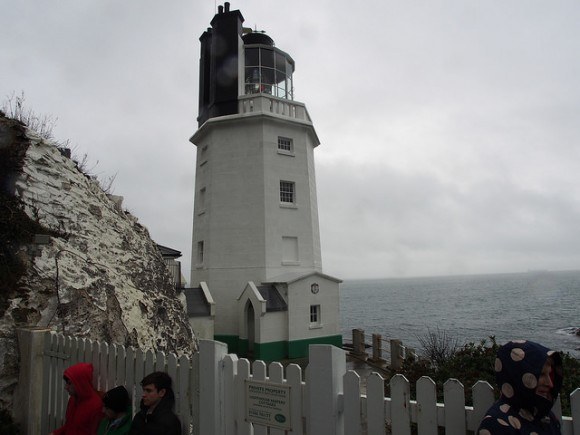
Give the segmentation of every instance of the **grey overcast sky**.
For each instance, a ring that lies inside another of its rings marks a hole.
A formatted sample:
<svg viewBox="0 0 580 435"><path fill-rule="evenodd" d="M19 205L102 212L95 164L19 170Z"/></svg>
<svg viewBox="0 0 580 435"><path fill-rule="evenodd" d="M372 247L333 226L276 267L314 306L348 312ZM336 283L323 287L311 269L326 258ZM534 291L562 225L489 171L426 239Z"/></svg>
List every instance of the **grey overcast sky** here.
<svg viewBox="0 0 580 435"><path fill-rule="evenodd" d="M232 0L230 8L242 11L246 26L266 31L296 62L295 99L306 104L322 143L315 152L324 272L345 279L528 271L532 269L580 269L580 5L577 0L382 0L361 2L297 0ZM155 241L182 251L185 276L189 277L195 165L194 146L187 141L197 127L199 36L208 27L217 6L213 0L2 0L0 19L0 98L24 91L29 108L58 118L54 134L61 141L69 138L78 155L87 154L101 179L117 174L113 193L124 196L125 206L147 227Z"/></svg>

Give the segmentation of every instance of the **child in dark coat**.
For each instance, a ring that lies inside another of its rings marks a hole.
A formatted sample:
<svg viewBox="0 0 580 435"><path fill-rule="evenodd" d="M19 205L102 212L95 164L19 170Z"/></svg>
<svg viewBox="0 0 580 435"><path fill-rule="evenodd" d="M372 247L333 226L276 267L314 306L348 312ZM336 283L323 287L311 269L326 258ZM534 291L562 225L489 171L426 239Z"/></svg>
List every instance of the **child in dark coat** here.
<svg viewBox="0 0 580 435"><path fill-rule="evenodd" d="M132 418L132 409L130 403L130 398L128 392L124 386L118 386L106 392L102 399L105 418L102 419L96 435L125 435L129 434Z"/></svg>

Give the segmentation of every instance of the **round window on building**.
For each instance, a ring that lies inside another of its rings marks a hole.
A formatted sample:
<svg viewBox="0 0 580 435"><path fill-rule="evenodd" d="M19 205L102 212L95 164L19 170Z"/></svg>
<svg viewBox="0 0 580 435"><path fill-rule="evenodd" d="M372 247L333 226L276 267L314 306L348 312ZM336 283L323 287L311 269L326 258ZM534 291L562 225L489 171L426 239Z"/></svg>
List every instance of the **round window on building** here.
<svg viewBox="0 0 580 435"><path fill-rule="evenodd" d="M319 284L315 283L314 282L311 286L311 291L313 294L317 294L319 291Z"/></svg>

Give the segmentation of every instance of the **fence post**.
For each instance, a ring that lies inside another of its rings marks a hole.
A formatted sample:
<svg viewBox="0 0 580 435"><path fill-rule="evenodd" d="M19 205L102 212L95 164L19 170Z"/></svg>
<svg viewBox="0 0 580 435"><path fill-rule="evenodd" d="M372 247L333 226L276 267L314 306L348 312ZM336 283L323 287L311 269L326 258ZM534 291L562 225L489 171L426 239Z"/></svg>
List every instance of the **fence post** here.
<svg viewBox="0 0 580 435"><path fill-rule="evenodd" d="M570 395L571 411L571 415L573 423L573 433L580 433L580 388L576 388Z"/></svg>
<svg viewBox="0 0 580 435"><path fill-rule="evenodd" d="M199 389L200 393L199 407L199 434L223 435L223 423L225 419L223 404L224 404L223 391L224 387L223 378L222 363L227 353L227 345L223 343L211 340L199 340L199 380L200 384Z"/></svg>
<svg viewBox="0 0 580 435"><path fill-rule="evenodd" d="M464 386L456 379L450 378L444 383L444 387L445 431L446 434L455 435L462 435L466 433L466 420L465 397Z"/></svg>
<svg viewBox="0 0 580 435"><path fill-rule="evenodd" d="M309 412L308 433L320 435L342 435L344 431L344 421L343 414L339 408L339 394L343 394L343 377L346 372L346 356L344 351L331 345L309 345L309 364L307 368L307 388L309 400Z"/></svg>
<svg viewBox="0 0 580 435"><path fill-rule="evenodd" d="M382 336L379 334L372 334L372 356L373 354L371 361L378 363L384 363L385 361L382 356Z"/></svg>
<svg viewBox="0 0 580 435"><path fill-rule="evenodd" d="M32 328L18 328L17 335L20 357L20 366L19 379L14 396L14 413L15 419L20 425L24 434L28 434L32 435L41 433L42 403L43 394L42 390L43 384L43 359L44 337L49 333L50 329L30 327Z"/></svg>
<svg viewBox="0 0 580 435"><path fill-rule="evenodd" d="M353 355L366 359L365 338L364 330L360 329L352 329L353 345L353 352L352 350Z"/></svg>
<svg viewBox="0 0 580 435"><path fill-rule="evenodd" d="M477 381L472 388L473 410L468 426L468 430L477 430L478 427L482 419L485 415L490 406L494 403L494 391L492 386L487 381Z"/></svg>
<svg viewBox="0 0 580 435"><path fill-rule="evenodd" d="M402 341L397 339L390 339L391 358L391 362L390 367L394 370L399 370L402 366L402 364L404 359Z"/></svg>

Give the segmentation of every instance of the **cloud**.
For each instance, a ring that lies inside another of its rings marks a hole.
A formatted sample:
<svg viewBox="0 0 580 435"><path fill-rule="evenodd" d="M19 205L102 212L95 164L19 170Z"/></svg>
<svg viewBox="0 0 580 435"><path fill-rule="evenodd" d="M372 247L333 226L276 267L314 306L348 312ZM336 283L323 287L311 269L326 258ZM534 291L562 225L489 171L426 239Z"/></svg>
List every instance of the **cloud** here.
<svg viewBox="0 0 580 435"><path fill-rule="evenodd" d="M579 35L580 4L570 1L456 2L441 0L430 2L366 1L363 6L341 1L271 3L265 0L231 3L246 19L245 26L266 30L279 47L296 60L295 97L306 104L322 143L315 151L323 263L325 271L342 278L429 275L515 271L532 268L577 269L580 244L576 229L580 204L579 184L580 92L576 78L580 76ZM147 226L156 241L184 252L184 269L189 270L196 148L188 140L197 127L199 35L210 25L215 2L93 1L35 1L15 3L0 16L0 97L23 90L32 109L59 117L54 135L71 141L81 155L87 153L101 176L117 175L114 192L125 197L125 205Z"/></svg>

